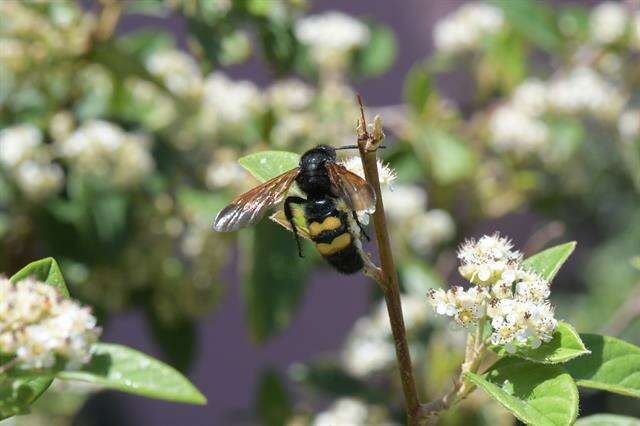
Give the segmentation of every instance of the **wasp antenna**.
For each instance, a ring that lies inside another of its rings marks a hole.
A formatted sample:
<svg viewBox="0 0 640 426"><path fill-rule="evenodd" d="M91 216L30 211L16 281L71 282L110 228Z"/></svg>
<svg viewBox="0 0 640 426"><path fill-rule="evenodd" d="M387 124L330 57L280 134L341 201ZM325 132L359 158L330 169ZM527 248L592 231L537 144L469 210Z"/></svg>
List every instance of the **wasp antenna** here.
<svg viewBox="0 0 640 426"><path fill-rule="evenodd" d="M348 146L344 146L333 148L336 150L356 149L358 149L358 146L356 145L346 145Z"/></svg>

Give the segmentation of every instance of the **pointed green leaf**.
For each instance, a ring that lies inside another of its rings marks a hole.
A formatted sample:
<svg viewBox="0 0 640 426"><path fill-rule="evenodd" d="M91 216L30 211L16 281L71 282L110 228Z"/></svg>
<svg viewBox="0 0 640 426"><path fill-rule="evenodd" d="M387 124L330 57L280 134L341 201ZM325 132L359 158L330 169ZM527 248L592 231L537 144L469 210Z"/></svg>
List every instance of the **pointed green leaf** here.
<svg viewBox="0 0 640 426"><path fill-rule="evenodd" d="M560 321L554 333L551 341L544 343L539 347L535 349L529 348L519 348L515 354L508 354L503 346L496 346L493 350L501 356L513 355L514 356L536 362L548 364L554 364L566 362L582 355L588 354L589 350L586 348L579 335L572 326L564 322Z"/></svg>
<svg viewBox="0 0 640 426"><path fill-rule="evenodd" d="M527 424L539 426L558 426L571 425L575 421L578 410L578 391L572 378L560 368L556 366L539 364L516 358L505 358L500 360L485 374L481 376L473 373L466 373L467 379L474 383L506 408L521 421Z"/></svg>
<svg viewBox="0 0 640 426"><path fill-rule="evenodd" d="M613 337L594 334L580 334L587 348L591 351L590 355L577 358L563 366L568 373L574 378L579 386L603 390L624 395L640 398L640 347Z"/></svg>
<svg viewBox="0 0 640 426"><path fill-rule="evenodd" d="M612 414L598 414L580 418L576 421L575 426L640 426L640 419L635 418L627 416L618 415Z"/></svg>
<svg viewBox="0 0 640 426"><path fill-rule="evenodd" d="M259 180L263 182L273 178L285 172L297 167L300 159L299 154L282 151L262 151L242 157L238 160L241 165Z"/></svg>
<svg viewBox="0 0 640 426"><path fill-rule="evenodd" d="M393 31L386 26L369 21L368 25L370 34L370 38L368 44L355 52L353 66L353 70L356 75L368 77L369 76L376 76L382 74L392 66L396 57L397 45Z"/></svg>
<svg viewBox="0 0 640 426"><path fill-rule="evenodd" d="M38 377L20 377L16 378L10 377L0 377L0 421L18 414L24 414L29 412L29 405L36 401L50 385L53 379L47 375L43 375Z"/></svg>
<svg viewBox="0 0 640 426"><path fill-rule="evenodd" d="M277 371L272 368L267 368L262 373L259 380L255 403L256 410L262 425L269 426L277 426L286 424L292 413L292 402L286 388L282 382Z"/></svg>
<svg viewBox="0 0 640 426"><path fill-rule="evenodd" d="M189 380L173 368L155 359L135 350L120 345L99 343L94 346L92 360L77 371L63 371L57 374L58 378L68 380L78 380L101 385L107 388L114 389L151 398L201 405L207 402L206 398L199 392Z"/></svg>
<svg viewBox="0 0 640 426"><path fill-rule="evenodd" d="M524 266L539 274L544 278L551 282L560 268L572 253L576 246L576 242L569 242L549 248L526 259L523 263Z"/></svg>
<svg viewBox="0 0 640 426"><path fill-rule="evenodd" d="M10 282L14 284L30 276L31 276L40 281L44 282L57 288L65 297L69 297L69 293L67 289L66 284L60 269L56 261L50 257L33 262L29 264L15 274L10 278Z"/></svg>

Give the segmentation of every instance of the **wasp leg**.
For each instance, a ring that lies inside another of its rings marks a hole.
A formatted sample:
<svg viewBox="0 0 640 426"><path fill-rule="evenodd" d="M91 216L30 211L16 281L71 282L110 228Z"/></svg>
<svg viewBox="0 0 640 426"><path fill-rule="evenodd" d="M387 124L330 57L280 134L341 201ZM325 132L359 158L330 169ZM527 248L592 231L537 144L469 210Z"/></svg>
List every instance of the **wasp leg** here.
<svg viewBox="0 0 640 426"><path fill-rule="evenodd" d="M297 245L298 251L300 257L304 257L303 255L302 248L296 225L294 220L293 211L290 204L298 204L303 205L307 203L307 200L303 198L295 196L290 196L285 199L284 204L284 210L285 216L289 223L292 229L295 239Z"/></svg>
<svg viewBox="0 0 640 426"><path fill-rule="evenodd" d="M365 228L360 222L358 218L358 216L355 210L351 212L353 213L352 214L354 219L360 229L360 230L362 234L366 239L368 241L370 241L370 237L368 235L365 230Z"/></svg>

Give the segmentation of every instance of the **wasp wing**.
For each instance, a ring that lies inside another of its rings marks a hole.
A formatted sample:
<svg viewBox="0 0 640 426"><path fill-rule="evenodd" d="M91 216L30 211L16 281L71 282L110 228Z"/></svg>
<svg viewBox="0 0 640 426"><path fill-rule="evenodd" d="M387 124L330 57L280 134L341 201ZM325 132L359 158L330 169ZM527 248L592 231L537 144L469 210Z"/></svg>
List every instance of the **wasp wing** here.
<svg viewBox="0 0 640 426"><path fill-rule="evenodd" d="M234 231L244 227L250 226L259 221L270 207L280 202L284 195L295 179L299 172L299 168L295 168L276 177L240 195L232 200L231 203L221 210L216 217L214 221L213 230L220 232L225 232Z"/></svg>
<svg viewBox="0 0 640 426"><path fill-rule="evenodd" d="M371 211L375 210L376 198L375 192L371 185L359 176L339 164L332 162L327 162L326 167L332 186L333 192L343 199L349 208L356 211Z"/></svg>

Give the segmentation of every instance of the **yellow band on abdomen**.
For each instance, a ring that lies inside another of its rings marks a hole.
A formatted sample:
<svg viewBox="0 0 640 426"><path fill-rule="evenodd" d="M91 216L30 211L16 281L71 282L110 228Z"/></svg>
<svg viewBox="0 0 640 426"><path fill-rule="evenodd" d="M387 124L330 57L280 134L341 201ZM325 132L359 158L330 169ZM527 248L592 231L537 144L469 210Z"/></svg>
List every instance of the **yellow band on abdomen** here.
<svg viewBox="0 0 640 426"><path fill-rule="evenodd" d="M348 233L344 233L333 239L330 244L322 243L316 244L317 250L323 255L330 255L338 252L349 246L351 242L351 235Z"/></svg>
<svg viewBox="0 0 640 426"><path fill-rule="evenodd" d="M334 230L339 228L342 224L339 218L332 216L328 216L322 223L316 222L310 223L308 228L311 236L314 237L320 234L321 232Z"/></svg>

